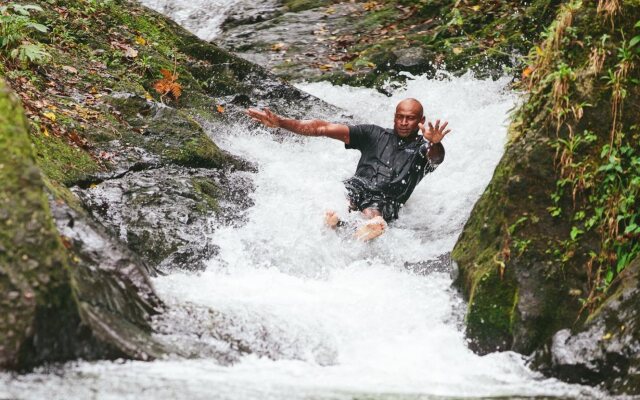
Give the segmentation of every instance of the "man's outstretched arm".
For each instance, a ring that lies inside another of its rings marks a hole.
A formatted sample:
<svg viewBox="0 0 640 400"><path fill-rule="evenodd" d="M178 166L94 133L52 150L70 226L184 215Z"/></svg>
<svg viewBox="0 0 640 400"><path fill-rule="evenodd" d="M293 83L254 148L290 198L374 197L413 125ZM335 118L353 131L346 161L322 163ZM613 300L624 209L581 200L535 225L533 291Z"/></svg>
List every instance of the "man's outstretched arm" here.
<svg viewBox="0 0 640 400"><path fill-rule="evenodd" d="M347 125L340 124L336 124L321 120L303 120L287 119L271 112L267 107L262 110L256 109L248 109L246 112L252 119L269 127L279 127L298 134L306 136L320 136L327 137L339 140L349 145L349 129Z"/></svg>

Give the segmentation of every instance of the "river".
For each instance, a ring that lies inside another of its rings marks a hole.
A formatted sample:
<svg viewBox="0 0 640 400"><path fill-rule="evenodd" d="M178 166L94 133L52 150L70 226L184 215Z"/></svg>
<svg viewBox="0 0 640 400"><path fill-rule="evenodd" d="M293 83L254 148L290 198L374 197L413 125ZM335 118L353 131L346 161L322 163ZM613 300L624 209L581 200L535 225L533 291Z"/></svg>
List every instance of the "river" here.
<svg viewBox="0 0 640 400"><path fill-rule="evenodd" d="M358 120L390 127L396 102L410 96L423 101L428 119L447 119L453 131L445 140L446 162L423 180L401 212L401 216L380 239L364 244L322 226L323 211L330 208L348 216L342 181L353 174L359 154L330 139L283 136L241 121L224 131L209 132L220 146L255 162L260 172L251 175L256 189L252 195L255 205L246 211L244 224L222 227L208 238L221 249L201 274L176 273L153 279L157 290L170 311L154 322L160 338L187 349L202 349L199 359L168 358L151 362L125 361L73 362L23 375L0 374L0 398L49 399L145 399L168 398L209 399L398 399L540 397L567 398L599 397L594 389L547 379L527 367L525 357L508 351L479 356L468 349L464 333L464 302L451 287L452 273L445 262L476 200L485 188L504 150L509 112L518 100L515 94L507 90L508 80L478 80L470 76L454 78L442 74L439 80L415 77L389 98L369 89L333 86L326 83L300 83L296 86L348 111ZM174 3L186 7L194 2Z"/></svg>

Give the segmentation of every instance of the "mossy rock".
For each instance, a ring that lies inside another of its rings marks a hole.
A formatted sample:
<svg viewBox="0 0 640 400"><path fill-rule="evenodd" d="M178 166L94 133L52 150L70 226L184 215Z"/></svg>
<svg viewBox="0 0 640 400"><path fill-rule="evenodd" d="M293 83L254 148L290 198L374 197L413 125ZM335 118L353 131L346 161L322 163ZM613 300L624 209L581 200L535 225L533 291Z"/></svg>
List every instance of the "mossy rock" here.
<svg viewBox="0 0 640 400"><path fill-rule="evenodd" d="M79 203L63 184L43 180L36 165L25 117L18 101L0 79L0 181L4 189L0 195L0 285L2 289L0 328L0 367L23 370L48 362L66 361L71 359L128 358L148 359L167 353L165 347L151 338L150 316L160 310L160 303L154 293L145 269L133 255L124 256L120 248L84 218ZM56 194L53 203L49 204L46 187ZM96 243L103 243L105 247L96 247Z"/></svg>
<svg viewBox="0 0 640 400"><path fill-rule="evenodd" d="M28 364L33 354L30 350L35 346L33 342L42 315L52 311L59 313L61 321L74 312L67 280L66 255L50 216L42 180L34 158L27 130L27 122L18 100L9 90L4 81L0 80L0 182L3 188L0 194L0 277L1 294L0 307L0 368L20 368Z"/></svg>
<svg viewBox="0 0 640 400"><path fill-rule="evenodd" d="M202 127L192 118L180 111L135 95L125 93L110 97L108 101L122 116L132 129L123 138L130 145L141 147L153 154L160 155L162 162L194 167L222 168L229 162L231 157L224 153L205 133Z"/></svg>
<svg viewBox="0 0 640 400"><path fill-rule="evenodd" d="M628 365L638 362L631 356L607 355L600 347L597 331L607 324L593 325L593 320L608 320L592 307L602 301L608 315L612 315L620 291L604 290L606 282L597 278L611 267L605 263L599 273L594 261L606 244L600 231L588 228L582 217L593 211L600 186L605 186L601 166L612 140L611 125L618 127L615 146L625 147L628 154L638 154L638 113L616 114L611 93L612 87L606 83L607 72L621 68L620 46L624 46L625 38L620 32L630 29L640 18L640 3L624 2L618 12L598 11L595 3L569 2L563 5L544 42L538 47L532 71L530 96L515 114L509 133L509 143L489 185L474 208L451 255L461 268L457 284L469 300L467 332L477 351L484 353L506 348L526 354L537 352L547 355L547 360L537 365L546 372L564 379L592 384L603 383L613 391L637 393L637 373ZM628 94L624 101L625 110L638 109L638 57L632 57L624 86ZM556 356L560 357L564 345L570 350L595 363L596 371L584 370L581 379L580 365L571 366L571 356L555 368L550 360L550 347L559 346ZM582 189L566 184L572 180L562 171L576 166L585 167L575 175L586 182ZM589 140L569 152L563 145L577 136L588 134ZM626 338L638 338L635 314L629 314ZM620 354L632 354L636 341L618 340ZM633 276L622 272L618 277L622 286L638 284ZM626 187L607 192L605 201L621 196ZM603 54L602 65L594 63L594 54ZM619 260L634 254L617 254ZM563 114L572 107L577 111L573 114ZM558 92L560 83L564 85L561 97ZM619 237L619 241L637 240ZM586 38L583 43L573 38ZM619 176L623 181L631 176ZM625 162L622 152L619 159Z"/></svg>

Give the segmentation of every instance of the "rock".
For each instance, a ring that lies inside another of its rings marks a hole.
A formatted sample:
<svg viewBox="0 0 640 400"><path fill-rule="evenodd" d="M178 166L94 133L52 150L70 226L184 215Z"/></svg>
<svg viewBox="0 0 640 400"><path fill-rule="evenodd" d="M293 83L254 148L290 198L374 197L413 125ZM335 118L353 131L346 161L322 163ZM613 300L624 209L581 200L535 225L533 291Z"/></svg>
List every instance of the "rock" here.
<svg viewBox="0 0 640 400"><path fill-rule="evenodd" d="M110 241L104 235L100 235L60 200L52 203L55 212L65 214L57 219L68 240L69 250L64 246L52 219L43 181L35 165L23 112L16 99L10 95L4 83L0 80L0 166L0 180L4 186L0 196L0 206L9 212L9 218L0 222L0 242L6 250L0 254L0 263L5 274L0 275L0 368L28 369L44 362L64 361L81 357L87 359L126 357L145 359L163 354L163 350L151 344L149 324L151 314L158 311L159 304L150 285L145 269L135 262L135 257L122 255L116 245L102 247Z"/></svg>
<svg viewBox="0 0 640 400"><path fill-rule="evenodd" d="M228 13L223 25L226 30L241 25L248 25L257 23L271 19L283 12L283 10L278 1L274 0L268 0L266 1L257 2L249 1L239 1L235 3L233 9Z"/></svg>
<svg viewBox="0 0 640 400"><path fill-rule="evenodd" d="M213 216L220 223L240 222L237 217L240 211L253 204L247 194L253 189L250 180L243 174L220 170L194 169L177 166L168 166L140 171L133 171L117 179L106 180L86 189L78 187L73 189L94 218L152 267L167 272L174 268L189 270L202 270L205 266L203 261L216 254L216 250L204 237L213 232L215 226L208 221Z"/></svg>
<svg viewBox="0 0 640 400"><path fill-rule="evenodd" d="M315 32L319 31L334 32L337 36L341 30L347 31L348 18L351 13L352 5L343 3L332 6L335 12L327 14L323 8L310 9L299 12L288 12L280 15L276 13L270 14L272 18L249 25L223 26L224 30L216 42L247 60L277 72L281 76L287 79L312 79L326 73L317 66L326 63L332 50L327 46L318 42ZM276 48L271 46L281 46L281 51ZM295 35L290 34L295 31Z"/></svg>
<svg viewBox="0 0 640 400"><path fill-rule="evenodd" d="M126 143L126 147L141 148L156 156L161 163L172 163L194 167L220 168L237 161L232 156L218 148L207 136L200 125L192 118L176 109L167 106L130 93L116 93L105 100L119 112L132 129L123 139Z"/></svg>
<svg viewBox="0 0 640 400"><path fill-rule="evenodd" d="M616 394L640 395L640 312L637 307L640 302L640 259L636 259L624 272L621 277L619 286L594 315L584 324L572 330L566 329L558 331L553 337L549 344L535 354L535 363L539 369L566 381L592 385L599 385Z"/></svg>
<svg viewBox="0 0 640 400"><path fill-rule="evenodd" d="M429 71L433 72L436 69L430 64L433 60L422 47L412 47L408 48L393 50L393 54L395 55L396 59L393 66L398 70L417 74Z"/></svg>
<svg viewBox="0 0 640 400"><path fill-rule="evenodd" d="M415 263L405 262L404 267L408 270L416 274L426 276L435 273L447 273L451 274L455 272L454 271L450 257L450 253L445 253L433 259L421 261Z"/></svg>

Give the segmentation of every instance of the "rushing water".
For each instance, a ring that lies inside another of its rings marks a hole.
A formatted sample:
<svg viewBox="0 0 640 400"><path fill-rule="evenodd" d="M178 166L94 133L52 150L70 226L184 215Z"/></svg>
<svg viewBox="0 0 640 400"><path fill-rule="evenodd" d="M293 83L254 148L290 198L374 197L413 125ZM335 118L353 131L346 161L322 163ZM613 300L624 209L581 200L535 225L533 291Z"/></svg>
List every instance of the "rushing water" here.
<svg viewBox="0 0 640 400"><path fill-rule="evenodd" d="M243 0L152 0L140 0L140 2L146 6L166 15L192 32L203 40L211 40L217 36L220 32L220 26L224 21L232 7L239 7Z"/></svg>
<svg viewBox="0 0 640 400"><path fill-rule="evenodd" d="M209 261L208 270L199 274L178 273L154 279L158 291L172 311L156 322L161 338L187 348L197 342L203 358L192 360L173 358L151 362L72 362L53 373L42 371L19 377L0 376L0 398L85 398L338 399L403 399L451 397L502 397L531 396L576 397L597 395L590 389L545 379L527 368L521 356L508 352L479 356L468 350L462 327L464 305L452 288L449 272L428 271L418 275L406 266L450 252L475 201L486 186L504 148L507 114L516 99L504 89L506 81L482 81L467 77L439 80L416 79L389 99L371 90L319 84L304 84L299 87L352 112L358 120L389 126L397 100L414 96L424 102L428 118L448 120L453 131L445 140L446 162L422 181L387 234L366 245L323 227L322 212L329 207L347 215L342 181L353 173L359 154L329 139L277 135L267 129L239 124L223 132L212 132L216 141L228 150L257 162L261 171L253 177L255 206L247 210L246 225L221 228L209 239L220 247L220 254ZM238 342L253 354L236 351Z"/></svg>
<svg viewBox="0 0 640 400"><path fill-rule="evenodd" d="M390 127L396 101L409 96L423 101L428 119L448 120L453 131L445 140L446 160L436 171L425 178L401 212L400 219L380 238L366 245L329 230L322 225L323 210L332 208L347 216L342 180L352 175L359 154L330 139L279 136L266 129L239 123L224 132L210 132L219 145L258 163L261 172L253 176L255 206L247 211L246 225L221 228L210 238L221 250L200 275L179 273L154 279L156 287L170 312L155 322L159 338L202 356L189 360L176 357L150 362L73 362L53 371L43 370L19 377L0 373L0 398L49 399L153 399L157 398L228 399L393 399L542 396L572 398L599 396L594 390L546 379L528 369L522 356L508 352L477 356L468 349L463 330L464 303L452 289L450 273L423 263L423 273L414 273L416 263L437 259L451 250L476 200L485 188L502 153L505 140L507 114L517 98L504 89L506 81L482 81L467 77L431 81L419 76L389 98L370 90L319 84L303 84L298 87L352 112L357 120ZM215 37L226 12L239 2L232 0L142 0L145 4L165 13L206 40Z"/></svg>

